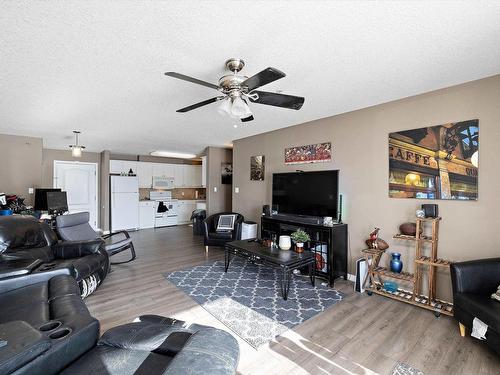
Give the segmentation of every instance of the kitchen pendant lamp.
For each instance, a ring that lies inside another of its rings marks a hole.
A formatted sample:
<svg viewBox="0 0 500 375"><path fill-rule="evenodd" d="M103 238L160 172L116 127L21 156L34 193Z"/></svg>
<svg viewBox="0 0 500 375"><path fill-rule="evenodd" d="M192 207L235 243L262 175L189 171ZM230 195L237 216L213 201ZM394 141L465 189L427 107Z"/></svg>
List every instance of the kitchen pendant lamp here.
<svg viewBox="0 0 500 375"><path fill-rule="evenodd" d="M76 144L68 146L71 148L72 155L73 157L78 158L82 156L82 150L85 149L85 146L80 145L79 142L79 134L81 134L81 132L79 131L73 131L73 132L75 135L75 143Z"/></svg>

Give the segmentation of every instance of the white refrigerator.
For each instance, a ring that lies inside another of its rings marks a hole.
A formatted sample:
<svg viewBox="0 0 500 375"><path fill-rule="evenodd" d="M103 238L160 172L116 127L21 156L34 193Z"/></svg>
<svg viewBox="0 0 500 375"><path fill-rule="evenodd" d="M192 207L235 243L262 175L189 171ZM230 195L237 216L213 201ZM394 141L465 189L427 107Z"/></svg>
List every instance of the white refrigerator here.
<svg viewBox="0 0 500 375"><path fill-rule="evenodd" d="M110 198L111 214L111 231L114 232L122 230L135 229L139 229L139 190L138 177L134 176L110 176L110 190L111 194Z"/></svg>

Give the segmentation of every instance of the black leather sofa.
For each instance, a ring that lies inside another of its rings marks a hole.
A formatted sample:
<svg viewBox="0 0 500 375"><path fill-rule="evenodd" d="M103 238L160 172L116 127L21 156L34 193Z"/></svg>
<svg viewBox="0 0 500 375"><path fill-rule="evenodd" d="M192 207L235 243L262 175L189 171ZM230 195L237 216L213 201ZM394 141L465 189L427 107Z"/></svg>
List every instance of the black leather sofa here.
<svg viewBox="0 0 500 375"><path fill-rule="evenodd" d="M454 304L454 317L459 323L462 336L465 336L465 327L470 331L472 329L473 319L476 317L489 326L486 335L486 343L495 351L500 355L500 302L494 300L490 297L497 289L500 284L500 258L492 258L451 264L451 273Z"/></svg>
<svg viewBox="0 0 500 375"><path fill-rule="evenodd" d="M79 294L79 288L69 269L60 268L39 273L0 279L0 374L28 374L32 375L71 374L119 375L137 374L155 374L178 375L184 374L227 375L235 374L239 356L238 343L229 333L209 327L198 325L188 325L184 322L157 316L141 316L135 322L110 329L99 340L99 322L91 316Z"/></svg>
<svg viewBox="0 0 500 375"><path fill-rule="evenodd" d="M242 224L244 220L243 215L237 213L231 212L224 212L211 215L204 220L204 243L206 251L208 252L208 246L215 246L222 247L228 242L236 240L241 239ZM236 215L234 226L232 231L225 231L217 232L217 227L220 215Z"/></svg>
<svg viewBox="0 0 500 375"><path fill-rule="evenodd" d="M13 262L24 263L24 271L20 271L18 265L12 268L18 268L18 272L25 273L40 272L41 268L45 271L49 269L69 268L78 283L82 296L85 297L94 291L97 286L104 280L109 270L109 256L102 248L103 241L99 239L84 241L71 241L59 242L56 233L46 224L40 222L33 217L13 215L15 216L0 216L0 274L10 267L9 263ZM26 262L30 260L34 263Z"/></svg>

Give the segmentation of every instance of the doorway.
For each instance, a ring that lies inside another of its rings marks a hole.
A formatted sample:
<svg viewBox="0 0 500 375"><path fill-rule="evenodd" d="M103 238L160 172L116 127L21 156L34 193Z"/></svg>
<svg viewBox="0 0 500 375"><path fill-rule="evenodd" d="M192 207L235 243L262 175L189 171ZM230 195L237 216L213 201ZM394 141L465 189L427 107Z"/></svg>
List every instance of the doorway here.
<svg viewBox="0 0 500 375"><path fill-rule="evenodd" d="M67 193L68 209L69 213L74 213L86 211L90 213L90 224L94 230L98 230L98 199L97 194L98 190L97 171L98 167L97 163L65 161L54 160L54 176L53 187L61 189Z"/></svg>

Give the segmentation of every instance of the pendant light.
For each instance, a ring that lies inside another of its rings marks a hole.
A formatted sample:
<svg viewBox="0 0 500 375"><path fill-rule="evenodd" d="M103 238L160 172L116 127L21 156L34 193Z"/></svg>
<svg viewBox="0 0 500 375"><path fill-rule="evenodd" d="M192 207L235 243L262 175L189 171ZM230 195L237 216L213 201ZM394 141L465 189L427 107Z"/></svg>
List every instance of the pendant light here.
<svg viewBox="0 0 500 375"><path fill-rule="evenodd" d="M81 132L79 131L73 131L73 132L75 135L75 143L76 144L68 146L71 148L72 154L73 157L78 158L82 156L82 150L85 149L85 146L80 145L79 142L79 134L81 134Z"/></svg>

